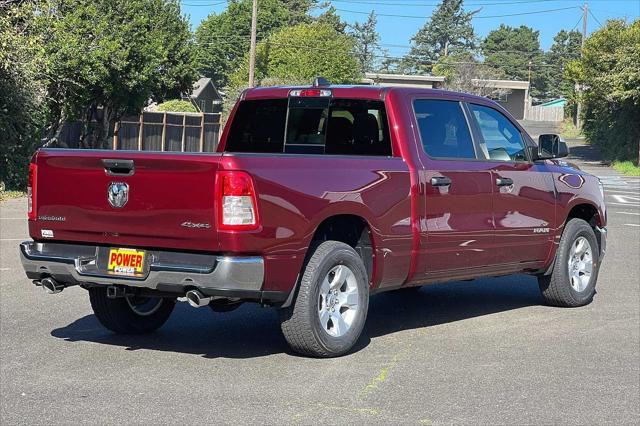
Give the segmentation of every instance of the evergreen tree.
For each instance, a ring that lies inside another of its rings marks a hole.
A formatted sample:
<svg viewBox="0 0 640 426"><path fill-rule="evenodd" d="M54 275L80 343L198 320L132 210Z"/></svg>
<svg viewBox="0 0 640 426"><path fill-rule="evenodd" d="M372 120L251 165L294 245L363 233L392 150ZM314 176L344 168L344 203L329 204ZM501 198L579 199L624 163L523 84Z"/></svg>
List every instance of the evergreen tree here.
<svg viewBox="0 0 640 426"><path fill-rule="evenodd" d="M361 69L362 73L373 71L375 67L376 59L380 50L380 37L376 29L377 23L377 18L375 12L371 11L366 22L353 24L351 34L355 40L355 54L361 65Z"/></svg>
<svg viewBox="0 0 640 426"><path fill-rule="evenodd" d="M565 97L569 98L573 96L574 90L574 84L568 81L564 77L563 72L568 62L580 58L582 37L580 31L569 31L561 30L554 38L554 42L550 49L545 55L545 63L550 66L547 69L547 85L548 89L546 94L548 98L552 98Z"/></svg>
<svg viewBox="0 0 640 426"><path fill-rule="evenodd" d="M337 32L341 34L345 34L348 24L341 20L340 16L337 15L335 6L331 6L316 18L316 22L323 24L327 24L333 27Z"/></svg>
<svg viewBox="0 0 640 426"><path fill-rule="evenodd" d="M543 97L547 89L546 77L547 71L539 41L539 31L534 31L531 27L521 26L516 28L501 24L499 28L490 32L481 45L482 53L485 58L485 63L494 69L505 78L524 81L528 81L531 71L531 93L533 97Z"/></svg>
<svg viewBox="0 0 640 426"><path fill-rule="evenodd" d="M463 0L442 0L441 4L435 9L430 19L416 34L412 39L412 47L410 52L403 60L402 68L408 71L430 71L433 63L440 58L451 54L474 53L477 48L477 41L471 21L473 16L478 11L470 12L465 12L463 8Z"/></svg>

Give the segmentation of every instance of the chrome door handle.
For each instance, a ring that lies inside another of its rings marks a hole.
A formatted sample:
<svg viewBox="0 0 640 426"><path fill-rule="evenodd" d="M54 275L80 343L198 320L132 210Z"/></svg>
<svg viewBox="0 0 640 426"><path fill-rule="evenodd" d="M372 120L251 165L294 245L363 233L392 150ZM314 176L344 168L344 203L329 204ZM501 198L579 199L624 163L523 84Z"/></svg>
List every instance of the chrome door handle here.
<svg viewBox="0 0 640 426"><path fill-rule="evenodd" d="M431 185L435 187L445 187L450 186L452 182L450 178L442 176L438 176L436 177L432 177L430 181Z"/></svg>
<svg viewBox="0 0 640 426"><path fill-rule="evenodd" d="M496 185L499 186L509 186L513 185L513 180L509 178L498 177L497 179L496 177Z"/></svg>

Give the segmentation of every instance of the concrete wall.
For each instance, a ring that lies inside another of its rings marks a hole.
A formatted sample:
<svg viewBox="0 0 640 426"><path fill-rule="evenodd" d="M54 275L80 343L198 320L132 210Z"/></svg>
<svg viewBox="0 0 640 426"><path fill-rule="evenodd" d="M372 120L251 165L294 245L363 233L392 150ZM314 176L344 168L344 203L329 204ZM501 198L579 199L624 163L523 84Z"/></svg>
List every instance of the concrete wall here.
<svg viewBox="0 0 640 426"><path fill-rule="evenodd" d="M512 89L511 93L507 94L507 101L500 101L498 102L518 120L522 120L525 116L526 94L527 90L517 89Z"/></svg>

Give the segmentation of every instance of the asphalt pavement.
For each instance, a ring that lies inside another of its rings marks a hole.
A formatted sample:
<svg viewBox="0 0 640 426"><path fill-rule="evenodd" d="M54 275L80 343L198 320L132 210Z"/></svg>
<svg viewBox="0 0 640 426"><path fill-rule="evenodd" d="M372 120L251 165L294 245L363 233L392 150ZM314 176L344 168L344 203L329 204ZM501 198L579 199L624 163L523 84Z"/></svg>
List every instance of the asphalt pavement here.
<svg viewBox="0 0 640 426"><path fill-rule="evenodd" d="M599 163L592 148L573 146L583 168L601 177L605 183L609 218L608 251L601 270L595 300L591 305L571 310L544 306L534 278L523 275L423 287L416 295L397 292L372 296L367 325L354 353L338 359L308 359L291 353L280 333L275 311L248 303L232 313L220 314L179 303L168 323L156 333L140 337L116 336L102 328L92 313L86 292L77 286L55 296L32 285L22 272L16 245L27 237L25 198L2 202L0 211L0 424L194 424L198 423L289 424L640 424L640 178L625 177Z"/></svg>

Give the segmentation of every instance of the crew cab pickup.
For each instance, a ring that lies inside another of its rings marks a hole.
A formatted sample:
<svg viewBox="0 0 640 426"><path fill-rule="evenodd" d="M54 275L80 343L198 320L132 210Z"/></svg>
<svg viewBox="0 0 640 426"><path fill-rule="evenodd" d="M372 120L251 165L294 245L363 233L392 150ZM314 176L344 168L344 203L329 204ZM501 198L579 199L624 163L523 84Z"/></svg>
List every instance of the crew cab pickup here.
<svg viewBox="0 0 640 426"><path fill-rule="evenodd" d="M557 135L541 135L537 145L504 108L486 98L440 90L366 86L259 87L244 92L231 112L216 153L188 153L42 149L33 156L29 172L29 229L32 240L19 245L26 276L53 294L75 284L87 290L97 319L115 333L147 333L159 328L169 317L177 299L223 312L249 301L278 309L284 336L295 352L318 357L338 356L350 350L360 335L366 319L370 295L388 290L413 289L432 283L525 273L537 276L543 298L551 305L571 307L591 303L606 242L606 215L602 185L597 178L560 159L568 154L567 146Z"/></svg>

